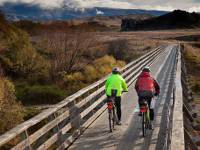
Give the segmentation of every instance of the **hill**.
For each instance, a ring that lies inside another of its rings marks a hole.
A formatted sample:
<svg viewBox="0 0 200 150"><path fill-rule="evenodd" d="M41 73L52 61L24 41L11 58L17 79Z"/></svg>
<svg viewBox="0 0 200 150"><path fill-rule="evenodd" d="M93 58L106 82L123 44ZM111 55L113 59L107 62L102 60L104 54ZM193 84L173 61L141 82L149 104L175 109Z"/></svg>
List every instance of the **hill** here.
<svg viewBox="0 0 200 150"><path fill-rule="evenodd" d="M0 6L0 8L6 15L7 19L12 21L21 20L33 20L37 21L46 20L68 20L72 19L89 17L100 16L117 16L135 14L148 14L156 16L159 16L167 13L168 12L162 11L147 10L127 9L122 9L104 8L94 7L96 8L79 9L79 10L71 8L67 6L63 6L62 8L52 9L45 9L41 8L37 5L33 5L21 3L6 3L2 6Z"/></svg>
<svg viewBox="0 0 200 150"><path fill-rule="evenodd" d="M137 15L119 16L102 16L90 17L86 18L69 20L61 21L56 20L50 21L36 22L29 20L22 20L13 22L13 24L22 29L26 31L31 35L37 35L45 32L52 31L50 32L56 31L60 31L65 32L71 30L78 30L91 32L98 31L115 31L113 30L119 31L121 26L121 20L125 18L129 18L137 20L143 20L148 18L152 18L154 16L142 14L140 15L141 14Z"/></svg>
<svg viewBox="0 0 200 150"><path fill-rule="evenodd" d="M161 16L139 21L132 19L123 19L122 22L121 29L122 31L137 30L153 30L172 29L180 29L195 28L200 27L200 15L196 13L189 13L185 11L177 10L176 10L172 12Z"/></svg>

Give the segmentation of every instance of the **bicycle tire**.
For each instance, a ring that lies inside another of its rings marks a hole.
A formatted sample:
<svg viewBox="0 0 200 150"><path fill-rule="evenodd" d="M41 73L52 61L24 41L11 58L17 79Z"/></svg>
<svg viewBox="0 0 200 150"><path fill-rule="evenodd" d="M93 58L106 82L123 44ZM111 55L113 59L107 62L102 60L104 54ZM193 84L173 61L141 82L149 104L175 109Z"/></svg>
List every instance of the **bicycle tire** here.
<svg viewBox="0 0 200 150"><path fill-rule="evenodd" d="M142 113L142 134L144 138L146 135L146 118L145 113Z"/></svg>
<svg viewBox="0 0 200 150"><path fill-rule="evenodd" d="M116 119L115 108L113 106L113 112L112 110L113 114L112 118L113 116L112 121L112 125L113 129L114 129L116 121Z"/></svg>
<svg viewBox="0 0 200 150"><path fill-rule="evenodd" d="M112 110L110 110L108 111L109 115L109 128L111 133L113 131L112 122L112 117L113 119L112 114Z"/></svg>

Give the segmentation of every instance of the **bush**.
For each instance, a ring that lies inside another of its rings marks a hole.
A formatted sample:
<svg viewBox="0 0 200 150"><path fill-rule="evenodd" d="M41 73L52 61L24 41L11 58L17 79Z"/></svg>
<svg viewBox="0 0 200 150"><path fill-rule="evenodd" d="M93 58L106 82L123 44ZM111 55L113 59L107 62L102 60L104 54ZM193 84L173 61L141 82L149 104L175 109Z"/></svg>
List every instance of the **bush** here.
<svg viewBox="0 0 200 150"><path fill-rule="evenodd" d="M129 56L129 50L128 41L126 40L116 40L118 41L114 41L110 42L108 49L108 54L113 56L114 58L118 60L122 60L127 61L127 60Z"/></svg>
<svg viewBox="0 0 200 150"><path fill-rule="evenodd" d="M8 80L0 77L0 134L1 134L10 129L14 127L18 124L23 121L23 111L24 111L22 106L20 103L16 102L15 91L14 85Z"/></svg>
<svg viewBox="0 0 200 150"><path fill-rule="evenodd" d="M192 88L192 89L195 93L199 93L200 95L200 81L196 81Z"/></svg>
<svg viewBox="0 0 200 150"><path fill-rule="evenodd" d="M105 56L103 57L95 60L91 65L86 66L82 72L77 72L69 74L64 74L63 76L64 84L69 94L71 94L88 85L94 82L108 74L111 73L112 68L117 66L119 67L123 67L125 64L125 62L121 61L117 61L114 57L105 55L107 56Z"/></svg>
<svg viewBox="0 0 200 150"><path fill-rule="evenodd" d="M3 52L0 56L0 62L2 65L7 74L15 78L24 78L34 82L38 80L40 80L39 81L48 79L49 73L49 67L50 65L47 60L46 60L41 56L37 52L32 46L29 40L28 34L25 32L13 26L10 26L9 30L5 33L5 37L7 45Z"/></svg>
<svg viewBox="0 0 200 150"><path fill-rule="evenodd" d="M65 98L66 98L67 94L65 91L54 85L28 85L24 83L25 84L19 85L17 87L17 97L23 104L28 105L46 104L54 104L58 102L59 102Z"/></svg>

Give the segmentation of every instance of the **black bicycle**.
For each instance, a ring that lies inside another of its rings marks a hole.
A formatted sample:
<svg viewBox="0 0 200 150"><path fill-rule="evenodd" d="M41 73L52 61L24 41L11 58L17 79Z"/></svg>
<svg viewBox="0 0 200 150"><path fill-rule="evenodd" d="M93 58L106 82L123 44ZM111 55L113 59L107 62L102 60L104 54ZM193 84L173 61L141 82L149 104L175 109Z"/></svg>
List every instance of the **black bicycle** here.
<svg viewBox="0 0 200 150"><path fill-rule="evenodd" d="M147 101L148 100L143 99L140 103L140 111L142 114L142 133L144 138L146 135L147 128L148 130L150 126L150 114L149 107Z"/></svg>
<svg viewBox="0 0 200 150"><path fill-rule="evenodd" d="M114 105L117 91L115 90L112 91L112 96L108 97L107 102L109 118L109 126L110 132L113 132L115 125L117 122L117 118L115 104Z"/></svg>

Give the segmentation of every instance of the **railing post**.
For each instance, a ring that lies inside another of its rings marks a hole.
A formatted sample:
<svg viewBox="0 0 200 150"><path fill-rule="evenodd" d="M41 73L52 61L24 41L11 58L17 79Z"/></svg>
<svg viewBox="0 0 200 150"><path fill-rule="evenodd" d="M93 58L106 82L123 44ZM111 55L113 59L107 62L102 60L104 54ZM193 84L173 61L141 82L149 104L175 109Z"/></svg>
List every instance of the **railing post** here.
<svg viewBox="0 0 200 150"><path fill-rule="evenodd" d="M30 144L29 139L28 131L26 129L25 132L26 138L28 141L28 146L29 150L32 150L32 148Z"/></svg>

